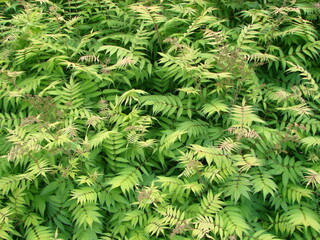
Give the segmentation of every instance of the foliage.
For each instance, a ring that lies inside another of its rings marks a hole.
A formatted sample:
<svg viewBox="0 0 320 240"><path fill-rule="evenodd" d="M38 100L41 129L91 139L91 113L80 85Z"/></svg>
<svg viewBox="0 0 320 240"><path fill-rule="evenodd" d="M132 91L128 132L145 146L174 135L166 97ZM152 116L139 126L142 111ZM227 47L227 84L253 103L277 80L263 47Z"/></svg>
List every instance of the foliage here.
<svg viewBox="0 0 320 240"><path fill-rule="evenodd" d="M38 240L59 239L91 240L202 239L320 239L319 196L320 177L319 60L320 43L319 36L320 3L314 1L292 0L285 1L271 0L183 0L138 1L132 0L81 0L71 1L49 0L0 1L1 18L0 87L0 239L17 239Z"/></svg>

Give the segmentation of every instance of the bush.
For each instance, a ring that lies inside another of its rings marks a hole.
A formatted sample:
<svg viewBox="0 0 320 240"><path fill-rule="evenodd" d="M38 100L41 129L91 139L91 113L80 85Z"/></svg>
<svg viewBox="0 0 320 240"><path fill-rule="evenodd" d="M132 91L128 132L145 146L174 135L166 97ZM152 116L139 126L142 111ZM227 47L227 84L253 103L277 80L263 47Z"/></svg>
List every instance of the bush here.
<svg viewBox="0 0 320 240"><path fill-rule="evenodd" d="M319 67L319 3L311 1L246 0L162 0L158 1L106 0L51 1L47 0L21 1L6 1L1 2L0 95L0 144L0 239L75 239L79 240L110 239L142 240L147 239L271 239L320 239L319 200L320 168Z"/></svg>

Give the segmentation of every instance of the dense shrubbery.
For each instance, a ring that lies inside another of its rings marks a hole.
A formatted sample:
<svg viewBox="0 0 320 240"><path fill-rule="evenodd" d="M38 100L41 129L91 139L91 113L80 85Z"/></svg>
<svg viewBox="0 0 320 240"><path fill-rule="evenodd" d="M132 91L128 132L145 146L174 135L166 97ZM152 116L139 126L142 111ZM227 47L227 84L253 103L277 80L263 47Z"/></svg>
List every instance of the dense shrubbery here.
<svg viewBox="0 0 320 240"><path fill-rule="evenodd" d="M0 239L80 239L84 240L105 239L137 240L152 239L262 239L319 239L320 125L318 84L320 77L319 53L320 49L319 32L320 3L309 1L179 0L139 1L130 0L22 1L1 1L0 96L0 132Z"/></svg>

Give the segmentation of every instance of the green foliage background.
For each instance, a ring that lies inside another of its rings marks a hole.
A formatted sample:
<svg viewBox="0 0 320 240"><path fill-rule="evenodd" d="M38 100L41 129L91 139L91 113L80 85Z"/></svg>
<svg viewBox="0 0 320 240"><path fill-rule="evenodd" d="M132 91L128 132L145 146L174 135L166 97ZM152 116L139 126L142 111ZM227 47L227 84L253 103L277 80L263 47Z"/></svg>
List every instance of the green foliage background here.
<svg viewBox="0 0 320 240"><path fill-rule="evenodd" d="M137 1L133 0L17 1L2 0L0 4L1 15L0 82L0 239L65 239L89 240L100 239L142 240L149 239L253 239L257 240L294 239L320 239L319 201L320 167L320 141L319 88L320 74L319 53L320 49L319 30L320 3L315 1L283 0L179 0Z"/></svg>

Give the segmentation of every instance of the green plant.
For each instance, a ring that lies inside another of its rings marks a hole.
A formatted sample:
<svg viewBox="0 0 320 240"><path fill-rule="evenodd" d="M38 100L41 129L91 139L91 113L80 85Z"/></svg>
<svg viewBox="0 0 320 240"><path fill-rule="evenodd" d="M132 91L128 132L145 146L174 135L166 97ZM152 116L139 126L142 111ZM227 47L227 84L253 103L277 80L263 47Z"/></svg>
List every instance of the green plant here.
<svg viewBox="0 0 320 240"><path fill-rule="evenodd" d="M0 86L0 156L0 239L80 239L126 239L130 240L157 239L316 239L320 238L319 199L320 170L319 159L320 148L319 91L319 3L314 1L242 0L184 0L137 1L89 0L66 1L33 0L29 1L1 1L0 6L1 11Z"/></svg>

